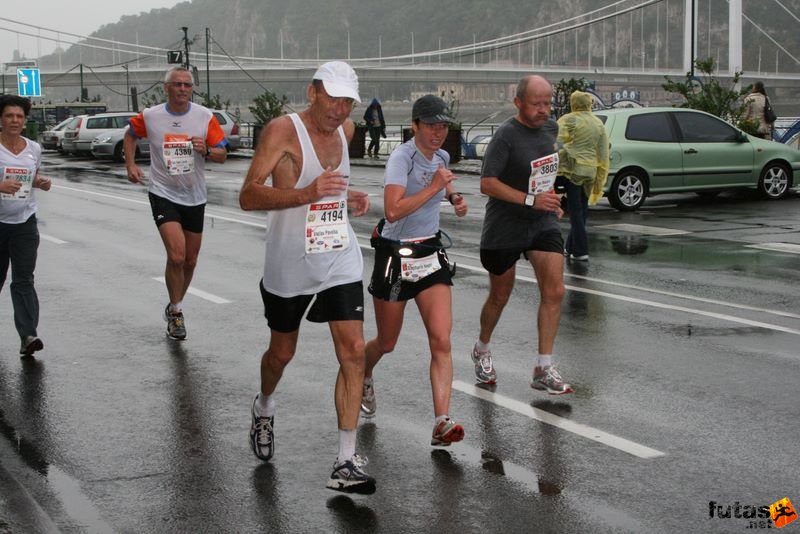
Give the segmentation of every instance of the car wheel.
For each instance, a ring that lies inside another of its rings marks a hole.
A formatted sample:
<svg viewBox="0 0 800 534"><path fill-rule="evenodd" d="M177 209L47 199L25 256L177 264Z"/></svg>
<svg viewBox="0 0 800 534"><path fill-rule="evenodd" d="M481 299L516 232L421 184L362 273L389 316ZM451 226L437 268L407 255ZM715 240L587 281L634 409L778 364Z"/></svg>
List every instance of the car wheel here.
<svg viewBox="0 0 800 534"><path fill-rule="evenodd" d="M613 181L608 194L609 203L616 209L620 211L635 211L643 204L647 195L647 179L641 171L633 169L625 169L617 173Z"/></svg>
<svg viewBox="0 0 800 534"><path fill-rule="evenodd" d="M779 199L785 197L788 193L791 183L791 178L790 171L785 164L778 162L771 162L763 168L758 184L758 190L762 197L769 199Z"/></svg>
<svg viewBox="0 0 800 534"><path fill-rule="evenodd" d="M123 147L123 143L119 142L114 149L113 159L115 162L122 163L125 161L125 157Z"/></svg>

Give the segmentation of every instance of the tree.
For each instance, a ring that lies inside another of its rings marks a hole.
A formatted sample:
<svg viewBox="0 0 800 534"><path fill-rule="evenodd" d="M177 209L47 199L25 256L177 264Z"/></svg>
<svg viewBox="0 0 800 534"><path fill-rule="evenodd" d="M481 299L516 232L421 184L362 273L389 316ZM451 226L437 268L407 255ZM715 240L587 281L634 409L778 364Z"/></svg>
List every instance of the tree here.
<svg viewBox="0 0 800 534"><path fill-rule="evenodd" d="M584 91L592 85L583 78L577 79L571 78L568 80L561 79L553 88L553 113L556 119L571 111L570 102L570 95L575 91Z"/></svg>
<svg viewBox="0 0 800 534"><path fill-rule="evenodd" d="M143 108L152 107L156 105L160 104L166 101L166 96L161 85L156 85L143 97L141 101L141 105Z"/></svg>
<svg viewBox="0 0 800 534"><path fill-rule="evenodd" d="M203 105L210 109L225 110L227 111L231 104L230 98L223 103L219 94L215 95L209 99L208 95L206 93L198 92L196 94L203 99Z"/></svg>
<svg viewBox="0 0 800 534"><path fill-rule="evenodd" d="M759 121L753 120L744 120L742 117L745 111L743 97L750 92L751 85L739 90L735 89L742 75L741 71L735 72L730 87L723 87L722 83L714 75L717 66L712 58L698 59L694 62L696 71L700 76L693 76L687 72L685 81L673 81L666 77L667 82L661 85L666 92L679 94L685 100L678 107L700 110L710 113L727 121L748 133L756 133Z"/></svg>
<svg viewBox="0 0 800 534"><path fill-rule="evenodd" d="M288 99L285 94L279 98L276 94L266 89L264 92L253 99L253 105L248 108L253 114L257 124L264 125L268 123L271 119L281 116L284 112L284 108L288 103Z"/></svg>

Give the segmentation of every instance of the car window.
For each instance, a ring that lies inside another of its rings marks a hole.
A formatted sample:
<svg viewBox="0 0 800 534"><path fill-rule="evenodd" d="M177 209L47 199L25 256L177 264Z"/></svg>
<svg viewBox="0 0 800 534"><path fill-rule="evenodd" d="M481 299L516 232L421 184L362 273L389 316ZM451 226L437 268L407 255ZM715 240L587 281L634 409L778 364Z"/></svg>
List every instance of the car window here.
<svg viewBox="0 0 800 534"><path fill-rule="evenodd" d="M111 117L92 117L87 120L86 129L106 129L111 128Z"/></svg>
<svg viewBox="0 0 800 534"><path fill-rule="evenodd" d="M75 118L68 118L52 128L51 131L60 131L68 127L69 127L69 125L73 123L74 119Z"/></svg>
<svg viewBox="0 0 800 534"><path fill-rule="evenodd" d="M123 116L119 116L117 117L113 117L113 127L116 128L124 128L128 123L130 119L129 117Z"/></svg>
<svg viewBox="0 0 800 534"><path fill-rule="evenodd" d="M225 117L222 113L217 112L213 112L213 114L219 123L220 125L224 125L228 122L227 121Z"/></svg>
<svg viewBox="0 0 800 534"><path fill-rule="evenodd" d="M629 116L625 134L626 139L633 140L659 142L673 142L675 141L667 112L656 112Z"/></svg>
<svg viewBox="0 0 800 534"><path fill-rule="evenodd" d="M608 117L605 115L594 115L604 124L606 124Z"/></svg>
<svg viewBox="0 0 800 534"><path fill-rule="evenodd" d="M690 142L728 142L736 140L738 136L737 130L723 121L717 118L699 113L684 112L674 114L678 124L682 140Z"/></svg>

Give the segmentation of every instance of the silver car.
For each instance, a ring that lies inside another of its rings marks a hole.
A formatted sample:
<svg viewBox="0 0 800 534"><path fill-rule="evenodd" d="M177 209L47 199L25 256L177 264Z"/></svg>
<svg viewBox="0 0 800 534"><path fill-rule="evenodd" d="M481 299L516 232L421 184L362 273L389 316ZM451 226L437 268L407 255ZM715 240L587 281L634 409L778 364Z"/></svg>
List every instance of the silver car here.
<svg viewBox="0 0 800 534"><path fill-rule="evenodd" d="M125 127L106 131L94 138L91 144L91 152L94 157L100 159L112 159L116 162L125 162L125 157L123 147L123 142L128 130L129 126ZM150 154L150 145L146 138L137 140L136 159L143 158L149 158Z"/></svg>
<svg viewBox="0 0 800 534"><path fill-rule="evenodd" d="M88 154L91 152L91 144L94 138L108 131L122 128L129 123L127 122L137 114L130 112L118 112L114 113L103 113L90 116L82 115L76 126L65 131L64 138L62 144L65 153Z"/></svg>
<svg viewBox="0 0 800 534"><path fill-rule="evenodd" d="M62 140L67 129L74 127L77 122L77 118L73 117L69 117L58 124L45 131L41 135L41 144L42 148L46 149L62 151Z"/></svg>

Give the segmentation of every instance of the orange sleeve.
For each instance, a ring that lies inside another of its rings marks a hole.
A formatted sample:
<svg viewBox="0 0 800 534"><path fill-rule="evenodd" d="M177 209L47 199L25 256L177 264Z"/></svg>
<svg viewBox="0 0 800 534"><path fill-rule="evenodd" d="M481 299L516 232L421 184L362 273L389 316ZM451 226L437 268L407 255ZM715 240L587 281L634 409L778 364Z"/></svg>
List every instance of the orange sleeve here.
<svg viewBox="0 0 800 534"><path fill-rule="evenodd" d="M130 119L130 131L134 137L139 138L143 138L147 137L147 134L145 122L142 113L140 113L134 117Z"/></svg>
<svg viewBox="0 0 800 534"><path fill-rule="evenodd" d="M221 145L225 139L225 135L217 119L212 115L208 125L207 131L206 144L209 146L213 146L215 147Z"/></svg>

